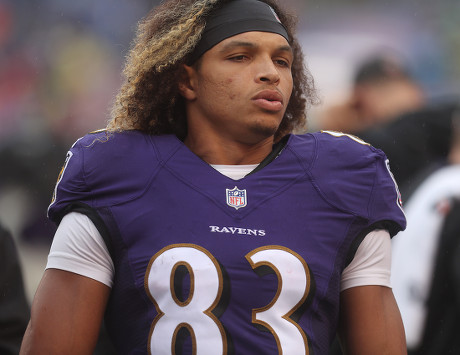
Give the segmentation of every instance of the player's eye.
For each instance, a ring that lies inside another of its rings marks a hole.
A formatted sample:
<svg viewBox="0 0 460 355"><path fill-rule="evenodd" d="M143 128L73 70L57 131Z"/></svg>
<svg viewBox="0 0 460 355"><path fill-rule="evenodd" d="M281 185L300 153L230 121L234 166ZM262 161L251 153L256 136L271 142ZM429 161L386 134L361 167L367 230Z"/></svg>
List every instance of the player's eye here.
<svg viewBox="0 0 460 355"><path fill-rule="evenodd" d="M228 60L237 61L242 61L248 57L244 55L236 55L228 58L230 59Z"/></svg>
<svg viewBox="0 0 460 355"><path fill-rule="evenodd" d="M290 62L286 60L282 59L277 59L273 61L276 62L274 63L282 67L290 68Z"/></svg>

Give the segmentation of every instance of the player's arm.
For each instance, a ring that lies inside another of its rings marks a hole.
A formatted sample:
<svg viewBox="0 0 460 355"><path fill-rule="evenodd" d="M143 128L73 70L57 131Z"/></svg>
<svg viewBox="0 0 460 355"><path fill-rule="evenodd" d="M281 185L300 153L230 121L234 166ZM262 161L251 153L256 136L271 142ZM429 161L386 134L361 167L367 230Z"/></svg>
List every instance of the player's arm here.
<svg viewBox="0 0 460 355"><path fill-rule="evenodd" d="M110 288L102 283L81 275L57 269L47 269L41 281L34 298L31 311L31 318L22 343L20 355L31 354L45 354L49 355L58 354L92 354L97 341L100 328L110 290Z"/></svg>
<svg viewBox="0 0 460 355"><path fill-rule="evenodd" d="M95 226L87 216L73 212L66 215L62 220L57 230L51 247L46 270L34 298L31 311L31 319L22 344L21 354L91 354L96 343L107 301L111 288L114 270L109 253L100 234Z"/></svg>
<svg viewBox="0 0 460 355"><path fill-rule="evenodd" d="M388 354L394 355L407 354L404 330L400 314L391 288L383 286L361 286L347 289L341 292L339 331L339 336L344 354L360 355L371 354L379 355Z"/></svg>
<svg viewBox="0 0 460 355"><path fill-rule="evenodd" d="M368 234L360 245L353 260L347 267L342 274L339 334L343 349L346 354L406 354L405 336L401 318L390 286L391 264L391 241L390 234L385 230L374 230Z"/></svg>

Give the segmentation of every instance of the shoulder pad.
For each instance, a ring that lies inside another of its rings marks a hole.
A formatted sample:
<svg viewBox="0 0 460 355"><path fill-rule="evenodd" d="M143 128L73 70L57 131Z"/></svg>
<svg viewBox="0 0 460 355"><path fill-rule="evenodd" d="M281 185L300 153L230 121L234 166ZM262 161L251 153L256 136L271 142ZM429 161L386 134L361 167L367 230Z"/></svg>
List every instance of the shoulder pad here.
<svg viewBox="0 0 460 355"><path fill-rule="evenodd" d="M340 209L369 220L370 224L382 221L392 221L402 229L405 229L405 218L401 204L401 199L397 185L390 171L388 159L382 151L375 148L357 137L334 131L324 131L314 134L317 142L316 155L311 167L311 175L314 182L325 199L331 204Z"/></svg>
<svg viewBox="0 0 460 355"><path fill-rule="evenodd" d="M65 163L59 175L48 214L52 220L54 215L59 216L66 206L73 203L83 203L95 208L103 206L116 204L136 198L145 190L152 178L159 164L150 136L136 131L131 131L119 133L108 133L103 131L86 135L78 140L71 148L67 154Z"/></svg>

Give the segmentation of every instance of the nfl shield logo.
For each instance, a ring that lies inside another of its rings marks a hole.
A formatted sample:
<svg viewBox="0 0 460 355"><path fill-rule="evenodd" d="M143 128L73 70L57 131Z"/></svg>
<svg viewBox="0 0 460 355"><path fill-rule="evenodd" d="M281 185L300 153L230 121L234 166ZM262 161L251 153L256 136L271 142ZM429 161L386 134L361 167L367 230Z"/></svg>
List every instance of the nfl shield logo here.
<svg viewBox="0 0 460 355"><path fill-rule="evenodd" d="M246 190L239 190L236 186L232 189L226 189L226 198L227 204L231 207L233 207L238 210L238 209L246 206L247 204L247 195Z"/></svg>

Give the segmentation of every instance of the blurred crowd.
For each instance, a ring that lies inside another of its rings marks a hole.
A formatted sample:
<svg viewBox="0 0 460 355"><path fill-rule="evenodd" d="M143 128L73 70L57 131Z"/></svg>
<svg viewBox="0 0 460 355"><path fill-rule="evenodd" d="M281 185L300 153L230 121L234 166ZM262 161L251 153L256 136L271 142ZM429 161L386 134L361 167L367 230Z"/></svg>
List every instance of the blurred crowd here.
<svg viewBox="0 0 460 355"><path fill-rule="evenodd" d="M365 1L300 1L292 0L285 2L302 13L299 23L309 67L316 79L322 103L310 112L310 130L324 129L340 131L358 136L386 153L394 176L401 190L409 227L394 239L393 268L394 290L402 312L411 355L460 353L460 344L455 334L460 328L460 214L460 21L460 2L449 0L410 7L413 1L392 2ZM46 263L46 257L55 228L46 218L46 211L56 179L67 150L76 139L88 132L105 126L111 101L120 84L120 70L137 22L158 0L107 0L70 2L62 0L0 0L0 226L0 254L13 245L9 256L15 257L14 244L17 248L19 263L14 268L15 279L26 300L13 296L17 301L25 304L31 300ZM0 328L5 314L1 304L9 292L0 292ZM390 32L379 41L372 34L382 30L378 23ZM375 21L374 13L386 13L392 21ZM427 337L434 329L443 330L438 337ZM28 316L13 314L16 324ZM395 38L394 30L406 31ZM4 350L0 338L0 354Z"/></svg>
<svg viewBox="0 0 460 355"><path fill-rule="evenodd" d="M75 140L89 131L105 127L109 104L120 83L120 71L123 58L129 47L135 24L152 5L152 1L86 1L72 2L48 0L43 1L25 0L0 1L0 163L3 168L0 175L0 187L3 192L0 201L2 219L21 239L36 242L50 238L49 228L44 221L43 211L47 204L66 151ZM13 199L19 207L10 203Z"/></svg>

